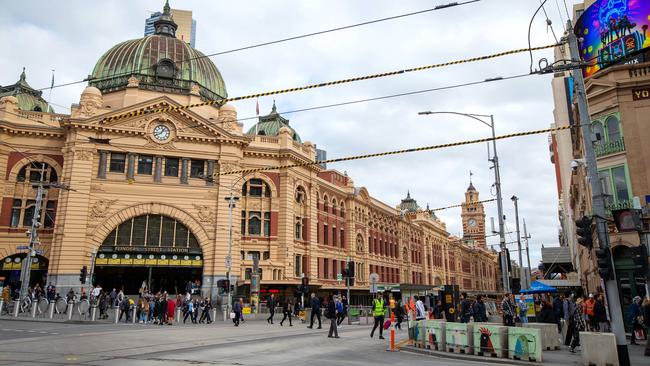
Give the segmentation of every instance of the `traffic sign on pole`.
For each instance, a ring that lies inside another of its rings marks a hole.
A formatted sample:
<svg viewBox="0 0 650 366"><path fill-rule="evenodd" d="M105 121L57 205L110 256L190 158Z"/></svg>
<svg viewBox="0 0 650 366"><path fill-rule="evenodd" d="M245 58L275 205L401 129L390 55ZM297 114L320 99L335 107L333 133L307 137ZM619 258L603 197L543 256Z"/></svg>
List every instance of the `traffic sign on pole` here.
<svg viewBox="0 0 650 366"><path fill-rule="evenodd" d="M341 281L343 280L343 276L342 273L338 273L337 276L337 281Z"/></svg>

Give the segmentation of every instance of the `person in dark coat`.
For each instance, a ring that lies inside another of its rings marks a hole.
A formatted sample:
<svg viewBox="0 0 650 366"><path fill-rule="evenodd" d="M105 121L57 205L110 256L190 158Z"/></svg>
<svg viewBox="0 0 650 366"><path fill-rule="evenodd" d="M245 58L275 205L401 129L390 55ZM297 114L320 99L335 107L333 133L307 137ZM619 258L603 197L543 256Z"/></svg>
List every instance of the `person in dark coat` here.
<svg viewBox="0 0 650 366"><path fill-rule="evenodd" d="M319 326L318 325L318 329L322 329L321 322L321 305L320 300L316 297L314 293L313 294L312 292L310 301L311 309L310 325L307 327L311 329L313 328L314 321L314 317L317 317Z"/></svg>
<svg viewBox="0 0 650 366"><path fill-rule="evenodd" d="M275 308L277 304L274 297L274 294L271 294L267 301L267 306L269 310L270 314L268 318L267 319L267 323L273 324L273 319L275 312Z"/></svg>
<svg viewBox="0 0 650 366"><path fill-rule="evenodd" d="M292 326L292 304L291 300L287 300L283 305L283 317L280 323L281 326L283 326L283 322L288 318L289 322L289 325Z"/></svg>
<svg viewBox="0 0 650 366"><path fill-rule="evenodd" d="M542 301L541 306L541 308L539 316L539 321L540 323L544 323L555 324L556 320L554 311L553 306L549 301Z"/></svg>
<svg viewBox="0 0 650 366"><path fill-rule="evenodd" d="M463 293L461 294L462 298L460 306L460 322L463 323L469 323L470 319L470 318L473 314L472 313L472 309L471 302L467 297L467 293Z"/></svg>
<svg viewBox="0 0 650 366"><path fill-rule="evenodd" d="M609 323L607 317L607 311L605 307L603 298L603 294L596 294L596 301L594 305L594 318L597 325L598 332L608 332L610 331L609 327Z"/></svg>
<svg viewBox="0 0 650 366"><path fill-rule="evenodd" d="M235 300L233 306L233 311L234 315L233 320L234 326L239 326L242 309L241 303L239 300ZM244 299L239 299L242 300Z"/></svg>
<svg viewBox="0 0 650 366"><path fill-rule="evenodd" d="M639 295L633 298L632 302L628 308L628 320L632 325L631 344L636 345L636 331L643 328L641 321L643 315L641 307L641 299Z"/></svg>
<svg viewBox="0 0 650 366"><path fill-rule="evenodd" d="M158 319L159 323L157 324L161 325L165 325L165 319L167 311L167 302L168 302L166 293L164 293L162 298L160 302L156 307L157 309L159 318Z"/></svg>
<svg viewBox="0 0 650 366"><path fill-rule="evenodd" d="M485 304L483 300L483 296L482 295L478 295L476 301L473 305L472 313L473 313L475 323L476 322L487 322L488 320L487 316L487 312Z"/></svg>
<svg viewBox="0 0 650 366"><path fill-rule="evenodd" d="M404 308L402 303L401 300L398 300L395 307L394 312L396 320L396 328L401 330L401 323L403 322L404 318Z"/></svg>
<svg viewBox="0 0 650 366"><path fill-rule="evenodd" d="M330 326L328 334L328 338L339 338L338 332L337 321L337 307L336 302L339 300L335 300L334 297L330 296L326 310L326 316L330 321Z"/></svg>
<svg viewBox="0 0 650 366"><path fill-rule="evenodd" d="M558 327L558 333L561 333L562 331L561 321L564 317L563 308L563 301L559 294L554 297L552 305L553 306L553 310L555 321Z"/></svg>

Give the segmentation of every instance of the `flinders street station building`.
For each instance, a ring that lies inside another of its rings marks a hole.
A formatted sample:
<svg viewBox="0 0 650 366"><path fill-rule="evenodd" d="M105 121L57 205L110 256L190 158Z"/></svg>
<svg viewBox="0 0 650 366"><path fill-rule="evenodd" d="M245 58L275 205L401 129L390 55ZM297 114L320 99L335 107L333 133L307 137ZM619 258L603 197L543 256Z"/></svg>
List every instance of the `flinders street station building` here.
<svg viewBox="0 0 650 366"><path fill-rule="evenodd" d="M471 182L462 207L463 237L450 236L445 224L432 211L420 208L409 193L402 201L389 204L374 198L366 188L356 186L350 176L318 164L241 174L221 174L240 170L317 161L316 145L300 136L275 107L246 131L238 120L235 106L225 103L112 119L130 112L194 104L228 97L224 79L210 58L175 36L176 26L167 6L155 25L155 34L110 46L93 68L89 82L69 114L56 114L39 92L29 85L26 71L19 75L0 75L0 82L17 81L0 87L0 283L17 286L34 219L38 221L38 238L31 268L31 285L53 283L61 294L82 287L79 272L85 265L95 282L106 288L123 288L127 294L136 294L141 287L183 294L189 280L199 285L203 296L219 296L218 281L227 278L227 257L231 253L231 282L244 297L250 293L256 264L259 275L259 292L293 296L303 277L308 277L310 291L325 293L346 289L340 275L348 262L354 262L355 280L351 290L357 297L369 294L370 273L379 274L379 284L392 289L427 291L446 284L455 284L468 293L494 293L497 289L498 268L496 254L486 247L483 206ZM44 183L42 199L36 199L39 181ZM33 213L40 202L39 218ZM395 189L408 190L396 183Z"/></svg>

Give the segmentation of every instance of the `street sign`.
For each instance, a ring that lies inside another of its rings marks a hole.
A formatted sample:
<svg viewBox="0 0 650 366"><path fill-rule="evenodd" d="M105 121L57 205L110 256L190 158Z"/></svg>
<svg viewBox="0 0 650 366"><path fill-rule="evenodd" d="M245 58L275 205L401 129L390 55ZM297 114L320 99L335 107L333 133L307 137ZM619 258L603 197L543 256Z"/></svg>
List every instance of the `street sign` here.
<svg viewBox="0 0 650 366"><path fill-rule="evenodd" d="M17 250L28 250L29 248L29 246L24 246L25 245L21 246L17 246L16 249Z"/></svg>
<svg viewBox="0 0 650 366"><path fill-rule="evenodd" d="M343 276L342 273L338 273L337 275L337 279L338 281L342 281L343 280Z"/></svg>
<svg viewBox="0 0 650 366"><path fill-rule="evenodd" d="M370 293L374 294L377 293L378 289L377 286L377 282L379 282L379 275L376 273L371 273L369 277L370 283Z"/></svg>
<svg viewBox="0 0 650 366"><path fill-rule="evenodd" d="M232 263L232 259L231 256L226 256L225 259L225 265L227 268L231 268Z"/></svg>

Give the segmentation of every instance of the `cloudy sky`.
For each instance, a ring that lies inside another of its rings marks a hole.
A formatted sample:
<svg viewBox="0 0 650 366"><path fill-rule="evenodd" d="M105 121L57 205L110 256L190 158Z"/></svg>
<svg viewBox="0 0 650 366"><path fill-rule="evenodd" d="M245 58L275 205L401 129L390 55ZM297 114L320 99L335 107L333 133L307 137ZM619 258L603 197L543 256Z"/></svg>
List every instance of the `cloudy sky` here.
<svg viewBox="0 0 650 366"><path fill-rule="evenodd" d="M229 96L233 96L436 63L526 47L529 22L540 0L484 0L470 4L289 42L213 57L225 80ZM491 133L486 126L465 117L447 115L418 116L416 112L426 110L494 114L498 134L545 128L554 120L550 76L531 76L517 79L287 115L303 140L311 141L327 151L330 158L486 137ZM122 41L142 36L145 17L163 7L163 0L129 1L53 1L7 2L0 13L0 44L4 45L0 57L0 86L16 82L23 66L27 69L28 83L37 88L49 86L53 68L57 84L80 80L90 74L97 59L110 47ZM205 54L424 9L450 2L446 0L388 1L384 0L348 1L339 0L211 1L170 0L173 8L193 10L197 25L196 47ZM492 198L494 180L485 145L472 145L450 149L334 164L329 167L348 172L357 186L366 186L370 194L394 206L409 190L420 206L442 207L462 202L471 170L482 200ZM520 216L526 220L531 237L531 265L538 265L540 245L558 245L557 195L553 167L549 159L548 134L498 141L507 229L516 229L511 195L520 197ZM386 78L259 99L261 113L267 113L275 98L279 112L527 73L530 66L529 54L524 53L497 59ZM54 89L50 98L57 112L68 113L70 104L78 101L83 84ZM532 24L532 45L547 45L555 41L542 12ZM549 0L545 8L559 38L567 17L563 0ZM438 212L451 234L460 235L460 208ZM240 119L255 115L255 101L236 103ZM552 50L534 52L534 61L552 57ZM487 217L496 217L496 203L486 204ZM490 237L489 244L499 243L497 237ZM516 234L511 234L506 241L516 241ZM569 8L578 0L565 0ZM246 130L253 123L245 120Z"/></svg>

